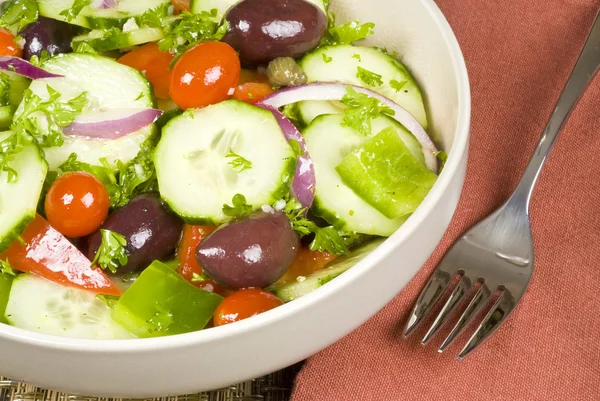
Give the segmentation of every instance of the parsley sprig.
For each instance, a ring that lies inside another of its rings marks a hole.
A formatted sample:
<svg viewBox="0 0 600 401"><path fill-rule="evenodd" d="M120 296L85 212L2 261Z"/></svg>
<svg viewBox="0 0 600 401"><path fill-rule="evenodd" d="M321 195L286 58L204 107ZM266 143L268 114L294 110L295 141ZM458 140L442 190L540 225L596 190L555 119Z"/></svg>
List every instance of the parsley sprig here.
<svg viewBox="0 0 600 401"><path fill-rule="evenodd" d="M230 148L228 153L224 157L232 159L227 163L230 165L238 172L240 173L244 171L252 168L252 162L249 160L236 153Z"/></svg>
<svg viewBox="0 0 600 401"><path fill-rule="evenodd" d="M109 269L114 274L116 273L118 268L127 264L128 260L128 256L125 247L127 244L125 237L120 234L109 230L101 229L102 242L92 262L92 266L98 265L103 269Z"/></svg>
<svg viewBox="0 0 600 401"><path fill-rule="evenodd" d="M252 206L248 204L244 195L238 193L232 197L232 206L224 204L222 210L225 215L230 217L239 218L247 216L251 214L253 210Z"/></svg>
<svg viewBox="0 0 600 401"><path fill-rule="evenodd" d="M360 79L364 84L371 86L381 86L383 83L382 79L382 75L358 66L357 71L356 77Z"/></svg>
<svg viewBox="0 0 600 401"><path fill-rule="evenodd" d="M336 25L336 17L334 13L327 11L328 21L328 29L324 38L321 42L320 46L344 44L351 44L356 41L361 40L374 33L373 30L375 24L370 22L362 24L357 20L341 25Z"/></svg>
<svg viewBox="0 0 600 401"><path fill-rule="evenodd" d="M69 23L78 16L85 7L91 4L91 0L75 0L70 8L61 11L58 15L64 16Z"/></svg>
<svg viewBox="0 0 600 401"><path fill-rule="evenodd" d="M38 8L36 0L8 0L0 5L0 27L10 30L20 31L25 27L30 24L37 21L39 16Z"/></svg>
<svg viewBox="0 0 600 401"><path fill-rule="evenodd" d="M360 133L366 136L371 135L371 120L376 118L383 114L391 116L395 114L394 110L384 104L380 101L365 94L361 93L350 87L347 87L347 91L340 102L348 107L344 111L344 115L342 125L353 128Z"/></svg>
<svg viewBox="0 0 600 401"><path fill-rule="evenodd" d="M13 269L9 263L8 260L4 260L0 259L0 275L11 276L16 276L17 274L16 270Z"/></svg>

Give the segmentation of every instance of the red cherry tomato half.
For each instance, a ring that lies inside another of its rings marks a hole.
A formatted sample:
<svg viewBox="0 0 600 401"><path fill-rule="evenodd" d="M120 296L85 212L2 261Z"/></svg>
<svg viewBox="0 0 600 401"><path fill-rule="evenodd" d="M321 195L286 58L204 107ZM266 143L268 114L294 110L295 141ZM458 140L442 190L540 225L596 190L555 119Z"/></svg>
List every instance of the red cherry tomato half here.
<svg viewBox="0 0 600 401"><path fill-rule="evenodd" d="M239 80L241 67L239 58L235 50L227 44L222 42L205 42L195 46L183 54L174 67L169 93L174 102L182 109L196 108L203 107L226 100L232 95Z"/></svg>
<svg viewBox="0 0 600 401"><path fill-rule="evenodd" d="M0 56L13 56L20 57L22 56L22 52L15 42L15 36L10 32L4 29L0 29Z"/></svg>
<svg viewBox="0 0 600 401"><path fill-rule="evenodd" d="M283 301L271 293L260 289L249 288L240 290L225 298L217 308L214 314L214 325L219 326L235 322L254 316L272 309L279 306L283 305Z"/></svg>
<svg viewBox="0 0 600 401"><path fill-rule="evenodd" d="M174 7L174 11L176 15L177 14L183 11L190 11L190 0L173 0L171 1Z"/></svg>
<svg viewBox="0 0 600 401"><path fill-rule="evenodd" d="M120 63L131 67L141 71L152 85L154 89L154 93L157 98L165 100L169 98L169 87L171 82L172 72L169 67L174 57L168 52L161 52L157 43L148 43L124 55L117 60Z"/></svg>
<svg viewBox="0 0 600 401"><path fill-rule="evenodd" d="M68 237L76 238L88 235L98 230L108 215L110 200L107 190L99 180L90 174L81 172L76 172L63 175L54 182L47 195L45 202L45 208L46 216L51 225L62 234Z"/></svg>
<svg viewBox="0 0 600 401"><path fill-rule="evenodd" d="M233 98L242 101L253 104L263 99L273 93L274 91L269 84L253 82L247 82L237 86L234 93Z"/></svg>

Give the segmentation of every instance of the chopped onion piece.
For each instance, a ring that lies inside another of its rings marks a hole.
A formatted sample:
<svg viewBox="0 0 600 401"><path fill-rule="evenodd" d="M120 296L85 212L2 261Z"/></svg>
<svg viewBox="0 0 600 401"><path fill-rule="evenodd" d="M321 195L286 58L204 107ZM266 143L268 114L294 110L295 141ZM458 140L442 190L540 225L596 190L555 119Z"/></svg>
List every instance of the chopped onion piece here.
<svg viewBox="0 0 600 401"><path fill-rule="evenodd" d="M39 79L64 77L61 75L54 74L34 65L23 59L17 57L7 56L0 56L0 70L2 70L15 73L34 80Z"/></svg>
<svg viewBox="0 0 600 401"><path fill-rule="evenodd" d="M431 170L437 173L438 165L436 154L439 151L427 133L416 119L407 111L392 100L373 91L357 86L338 83L313 83L284 89L276 92L262 100L259 104L270 106L277 109L286 105L301 101L320 100L341 100L343 96L347 93L347 88L351 87L357 92L365 94L378 100L395 111L395 115L390 117L396 120L414 135L421 145L424 154L427 167Z"/></svg>
<svg viewBox="0 0 600 401"><path fill-rule="evenodd" d="M153 109L127 109L125 110L112 110L101 112L88 113L80 115L68 126L63 129L64 134L72 136L78 136L92 139L111 140L117 139L138 131L143 128L155 122L163 113L161 110Z"/></svg>
<svg viewBox="0 0 600 401"><path fill-rule="evenodd" d="M298 142L299 146L303 153L302 155L298 156L298 161L292 185L292 192L295 198L301 203L303 207L311 208L315 195L316 178L313 163L307 151L305 140L302 135L290 120L275 108L260 103L258 106L270 111L274 116L288 141L294 140Z"/></svg>

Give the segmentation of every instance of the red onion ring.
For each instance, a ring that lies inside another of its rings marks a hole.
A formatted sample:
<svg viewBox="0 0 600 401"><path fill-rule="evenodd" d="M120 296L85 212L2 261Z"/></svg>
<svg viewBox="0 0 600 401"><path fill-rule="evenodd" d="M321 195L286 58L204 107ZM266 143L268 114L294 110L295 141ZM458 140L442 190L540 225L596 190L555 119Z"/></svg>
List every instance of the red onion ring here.
<svg viewBox="0 0 600 401"><path fill-rule="evenodd" d="M135 109L133 110L113 110L91 114L78 116L71 124L63 129L63 133L67 135L87 138L91 139L110 140L118 139L132 133L136 132L145 127L155 122L163 113L161 110L153 109ZM93 121L85 121L85 117L91 117L95 117Z"/></svg>
<svg viewBox="0 0 600 401"><path fill-rule="evenodd" d="M51 78L58 78L64 76L51 73L41 68L35 66L23 59L17 57L5 56L0 56L0 69L9 72L13 72L20 75L34 80L38 79Z"/></svg>
<svg viewBox="0 0 600 401"><path fill-rule="evenodd" d="M91 4L92 8L100 10L106 9L110 9L116 7L117 3L117 0L98 0Z"/></svg>
<svg viewBox="0 0 600 401"><path fill-rule="evenodd" d="M437 173L438 169L438 163L436 153L439 151L427 133L416 119L407 111L392 100L373 91L358 86L336 83L316 83L287 88L276 92L262 100L258 105L265 105L277 108L300 101L319 100L341 100L346 93L347 88L350 87L360 93L363 93L380 101L387 106L394 110L395 116L389 116L401 124L414 135L421 145L424 154L427 167L431 170Z"/></svg>
<svg viewBox="0 0 600 401"><path fill-rule="evenodd" d="M308 153L305 141L302 135L292 122L280 112L276 109L268 105L260 104L258 106L271 112L274 116L288 141L294 140L298 142L300 147L304 154L299 156L294 177L292 184L292 192L295 198L301 203L303 207L311 208L315 195L316 178L313 163Z"/></svg>

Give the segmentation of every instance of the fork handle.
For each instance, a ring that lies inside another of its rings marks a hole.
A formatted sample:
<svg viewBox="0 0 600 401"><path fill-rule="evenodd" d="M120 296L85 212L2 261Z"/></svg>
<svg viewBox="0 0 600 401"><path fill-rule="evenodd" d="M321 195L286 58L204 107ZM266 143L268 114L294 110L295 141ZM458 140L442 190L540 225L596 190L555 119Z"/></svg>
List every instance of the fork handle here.
<svg viewBox="0 0 600 401"><path fill-rule="evenodd" d="M570 115L572 110L600 68L600 11L596 17L583 49L560 97L539 142L537 147L510 201L515 201L524 205L528 211L532 192L542 168L559 133L564 126Z"/></svg>

